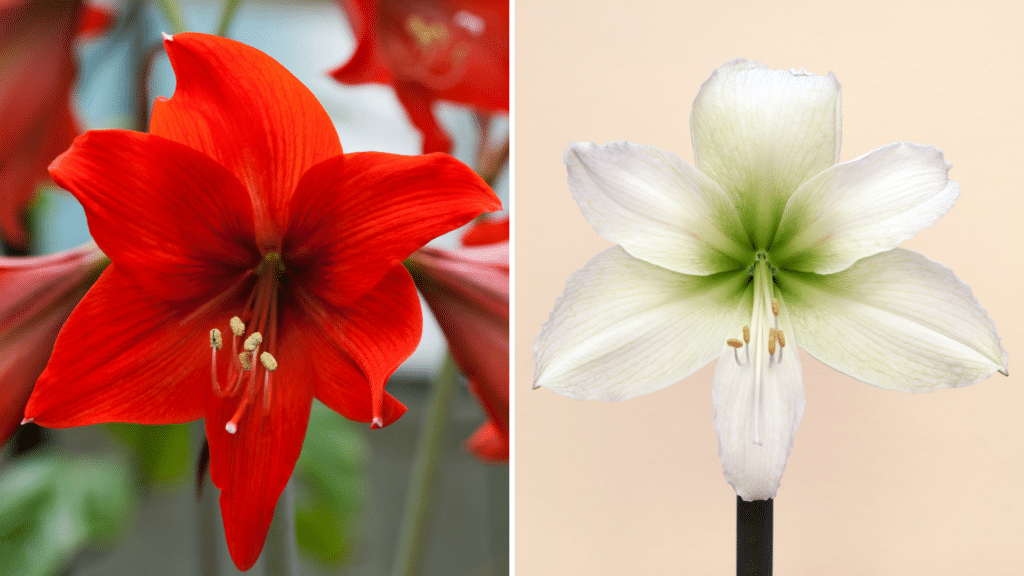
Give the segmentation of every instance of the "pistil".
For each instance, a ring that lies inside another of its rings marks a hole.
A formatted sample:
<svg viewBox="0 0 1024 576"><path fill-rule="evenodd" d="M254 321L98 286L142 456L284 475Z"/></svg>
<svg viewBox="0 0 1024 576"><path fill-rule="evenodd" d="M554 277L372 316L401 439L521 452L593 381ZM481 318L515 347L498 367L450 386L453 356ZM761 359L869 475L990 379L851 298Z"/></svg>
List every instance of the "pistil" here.
<svg viewBox="0 0 1024 576"><path fill-rule="evenodd" d="M267 254L256 270L256 283L241 314L230 319L229 326L232 333L232 360L228 375L229 386L225 388L218 383L217 353L224 344L219 329L211 329L210 340L213 355L211 365L214 394L220 398L237 397L238 403L232 416L224 425L225 430L232 435L236 433L243 417L262 393L262 415L266 417L270 413L273 385L273 372L277 369L278 363L274 355L276 340L279 277L284 268L279 253ZM260 370L262 368L262 385L257 385Z"/></svg>
<svg viewBox="0 0 1024 576"><path fill-rule="evenodd" d="M774 355L776 350L779 308L778 300L773 296L773 273L765 254L759 254L752 270L754 297L751 324L755 341L753 374L754 378L752 394L753 412L753 443L761 445L760 431L761 421L762 384L766 370L771 369L776 362ZM772 316L772 322L768 320L769 309ZM766 362L765 351L768 357Z"/></svg>

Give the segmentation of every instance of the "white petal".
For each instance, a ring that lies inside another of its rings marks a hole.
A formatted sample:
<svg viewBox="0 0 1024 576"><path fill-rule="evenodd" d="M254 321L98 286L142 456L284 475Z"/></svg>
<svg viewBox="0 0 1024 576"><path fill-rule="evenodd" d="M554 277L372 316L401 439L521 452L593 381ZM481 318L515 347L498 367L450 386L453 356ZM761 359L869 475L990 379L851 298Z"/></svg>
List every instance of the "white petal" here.
<svg viewBox="0 0 1024 576"><path fill-rule="evenodd" d="M969 286L960 281L951 270L915 252L895 249L859 261L841 273L825 276L802 273L779 273L778 281L789 302L791 317L802 347L825 364L856 379L884 388L916 392L970 385L1006 368L1008 356L1000 344L995 325L973 295Z"/></svg>
<svg viewBox="0 0 1024 576"><path fill-rule="evenodd" d="M719 453L726 478L739 496L748 501L775 498L804 409L805 396L802 384L802 373L796 343L783 304L778 326L787 334L787 346L782 349L781 362L761 365L760 397L755 397L755 376L759 366L754 357L759 347L753 340L750 360L741 364L736 361L734 349L727 346L722 349L714 377L712 388L714 411L713 423L719 439ZM745 359L741 351L741 361Z"/></svg>
<svg viewBox="0 0 1024 576"><path fill-rule="evenodd" d="M632 257L618 246L600 253L568 279L565 292L556 302L554 310L535 341L536 384L577 399L622 400L663 388L682 379L706 364L718 354L736 307L747 287L747 272L706 276L682 275Z"/></svg>
<svg viewBox="0 0 1024 576"><path fill-rule="evenodd" d="M859 259L888 250L935 222L951 208L959 193L958 182L948 180L947 173L951 166L938 148L908 143L894 143L871 152L852 161L837 165L816 176L799 188L790 198L771 249L772 261L784 268L827 274L845 269Z"/></svg>
<svg viewBox="0 0 1024 576"><path fill-rule="evenodd" d="M703 84L693 105L691 128L697 169L717 182L733 197L748 233L760 250L766 247L790 195L805 181L838 162L841 131L841 89L833 74L818 76L803 71L774 71L759 63L739 60L724 64Z"/></svg>
<svg viewBox="0 0 1024 576"><path fill-rule="evenodd" d="M588 143L573 144L565 152L569 186L584 215L600 235L622 246L635 257L681 273L703 275L738 269L749 265L752 254L734 205L718 185L673 154L652 147L623 142L614 142L604 146Z"/></svg>

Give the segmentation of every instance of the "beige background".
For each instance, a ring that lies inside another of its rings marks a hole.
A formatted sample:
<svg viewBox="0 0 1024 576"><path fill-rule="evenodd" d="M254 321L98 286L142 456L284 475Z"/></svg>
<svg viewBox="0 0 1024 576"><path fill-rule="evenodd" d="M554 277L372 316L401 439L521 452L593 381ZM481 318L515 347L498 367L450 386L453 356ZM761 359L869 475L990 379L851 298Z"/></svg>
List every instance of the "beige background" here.
<svg viewBox="0 0 1024 576"><path fill-rule="evenodd" d="M693 163L688 112L699 87L715 68L736 56L758 60L774 68L804 67L821 75L833 70L843 87L843 162L896 140L940 146L954 165L950 175L961 183L961 197L948 215L904 244L952 268L988 309L1010 354L1010 378L998 375L972 387L912 396L880 389L849 379L802 354L807 407L775 506L775 565L777 574L1024 574L1024 334L1022 330L1024 263L1024 180L1020 175L1024 154L1023 11L1012 3L905 1L831 3L788 1L756 3L520 0L515 3L515 298L516 409L515 466L515 561L518 575L730 574L733 570L735 495L722 474L711 418L710 386L714 364L666 390L621 403L578 402L544 389L532 391L532 342L570 274L611 243L599 238L581 216L568 191L561 156L568 142L626 140L662 147Z"/></svg>

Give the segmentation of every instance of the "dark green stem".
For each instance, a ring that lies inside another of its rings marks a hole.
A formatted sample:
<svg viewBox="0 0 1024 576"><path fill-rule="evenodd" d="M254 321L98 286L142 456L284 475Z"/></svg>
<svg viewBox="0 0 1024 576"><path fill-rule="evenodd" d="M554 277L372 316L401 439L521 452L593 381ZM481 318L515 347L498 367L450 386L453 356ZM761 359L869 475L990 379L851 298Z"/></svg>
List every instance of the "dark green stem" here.
<svg viewBox="0 0 1024 576"><path fill-rule="evenodd" d="M736 570L737 576L772 576L773 535L773 499L758 500L747 502L737 495L737 506L736 529L737 537Z"/></svg>

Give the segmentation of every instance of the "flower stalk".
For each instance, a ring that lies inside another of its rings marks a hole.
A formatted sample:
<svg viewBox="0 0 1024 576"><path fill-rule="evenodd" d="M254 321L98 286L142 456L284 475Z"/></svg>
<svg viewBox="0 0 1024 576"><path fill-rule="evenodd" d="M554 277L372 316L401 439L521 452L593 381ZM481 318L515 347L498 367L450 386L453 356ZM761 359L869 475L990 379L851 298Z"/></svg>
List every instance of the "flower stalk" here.
<svg viewBox="0 0 1024 576"><path fill-rule="evenodd" d="M450 420L451 407L456 377L456 367L450 354L446 354L441 370L431 389L430 402L427 415L422 425L413 466L410 476L409 488L391 574L395 576L412 576L418 573L429 522L432 514L438 476L440 468L442 448Z"/></svg>
<svg viewBox="0 0 1024 576"><path fill-rule="evenodd" d="M736 576L771 576L773 559L773 499L746 501L737 495L736 530Z"/></svg>

